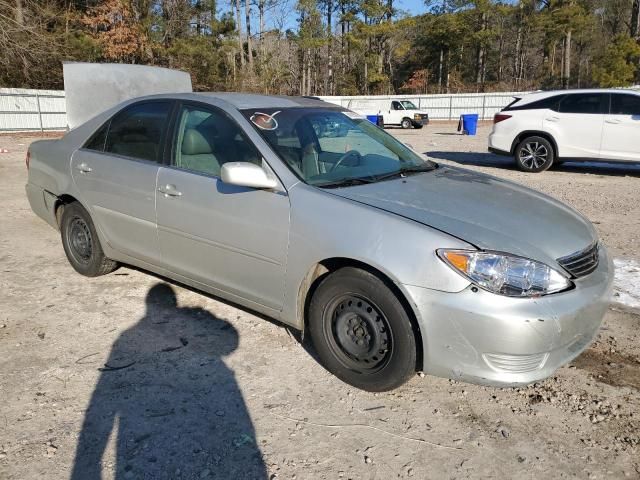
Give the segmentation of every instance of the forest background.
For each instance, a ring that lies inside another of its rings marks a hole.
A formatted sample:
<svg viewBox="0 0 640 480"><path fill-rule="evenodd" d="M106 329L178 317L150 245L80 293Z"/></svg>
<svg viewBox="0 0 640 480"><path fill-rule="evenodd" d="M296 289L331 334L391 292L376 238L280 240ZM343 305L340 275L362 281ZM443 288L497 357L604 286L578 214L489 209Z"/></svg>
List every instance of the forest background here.
<svg viewBox="0 0 640 480"><path fill-rule="evenodd" d="M0 0L0 87L63 89L62 61L113 62L153 65L185 70L191 74L195 91L222 91L226 90L295 95L337 95L408 94L519 91L538 89L630 86L640 81L639 0L427 0L420 15L401 10L392 0L226 0L88 0Z"/></svg>

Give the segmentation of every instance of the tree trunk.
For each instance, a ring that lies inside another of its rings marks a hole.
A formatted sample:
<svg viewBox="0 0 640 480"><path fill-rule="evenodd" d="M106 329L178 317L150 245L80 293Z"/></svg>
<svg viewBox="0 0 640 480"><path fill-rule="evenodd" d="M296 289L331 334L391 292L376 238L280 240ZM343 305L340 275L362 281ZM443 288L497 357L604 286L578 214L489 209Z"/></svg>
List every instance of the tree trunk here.
<svg viewBox="0 0 640 480"><path fill-rule="evenodd" d="M333 79L333 62L332 47L333 49L332 41L333 37L332 32L332 14L334 6L333 5L333 0L327 0L327 38L328 42L327 44L328 66L327 84L326 94L333 95L334 88L333 87L334 80Z"/></svg>
<svg viewBox="0 0 640 480"><path fill-rule="evenodd" d="M246 27L248 56L248 62L251 69L253 68L253 54L251 34L250 19L250 0L244 0L245 10L245 17Z"/></svg>
<svg viewBox="0 0 640 480"><path fill-rule="evenodd" d="M16 0L15 15L15 22L20 26L24 25L24 18L23 1L21 0Z"/></svg>
<svg viewBox="0 0 640 480"><path fill-rule="evenodd" d="M442 47L440 50L439 62L438 83L438 93L442 93L442 87L443 71L444 55L444 51Z"/></svg>
<svg viewBox="0 0 640 480"><path fill-rule="evenodd" d="M522 42L523 30L522 26L523 16L522 11L524 7L522 3L520 5L520 12L517 21L518 26L517 30L516 39L514 59L514 84L516 91L519 87L520 71L522 65L520 62L522 46Z"/></svg>
<svg viewBox="0 0 640 480"><path fill-rule="evenodd" d="M564 51L564 65L562 82L564 90L569 88L571 70L571 45L572 31L569 29L566 34L565 40Z"/></svg>
<svg viewBox="0 0 640 480"><path fill-rule="evenodd" d="M638 37L639 28L640 6L640 0L634 0L632 7L630 27L630 34L633 39Z"/></svg>
<svg viewBox="0 0 640 480"><path fill-rule="evenodd" d="M265 55L264 35L265 25L265 18L264 14L265 6L265 0L259 0L258 4L259 14L259 43L260 61L263 62Z"/></svg>
<svg viewBox="0 0 640 480"><path fill-rule="evenodd" d="M243 68L245 64L242 27L241 18L241 9L240 0L235 0L236 12L236 20L238 36L238 43L240 58L240 63Z"/></svg>
<svg viewBox="0 0 640 480"><path fill-rule="evenodd" d="M484 80L485 62L485 47L481 42L477 48L476 69L476 82L478 88L483 84ZM481 24L480 28L482 32L486 29L487 19L486 11L481 14Z"/></svg>

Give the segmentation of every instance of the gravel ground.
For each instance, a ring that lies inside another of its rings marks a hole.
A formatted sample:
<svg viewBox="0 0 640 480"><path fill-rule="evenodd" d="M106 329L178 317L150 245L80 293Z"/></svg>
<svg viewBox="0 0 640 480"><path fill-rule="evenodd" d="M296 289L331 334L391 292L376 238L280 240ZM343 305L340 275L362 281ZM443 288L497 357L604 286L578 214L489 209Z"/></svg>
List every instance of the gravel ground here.
<svg viewBox="0 0 640 480"><path fill-rule="evenodd" d="M3 183L0 200L5 205L0 222L0 479L114 478L268 478L289 479L488 478L640 478L640 309L633 307L640 275L640 166L569 165L531 176L515 171L508 160L485 153L488 128L482 125L476 138L457 136L453 124L433 124L419 131L390 131L432 158L514 180L543 191L574 206L594 222L624 274L596 342L575 361L544 382L520 389L494 389L419 375L394 393L372 394L354 390L327 373L289 330L244 310L138 270L124 268L104 277L89 280L75 273L65 259L58 233L32 214L24 194L24 154L32 137L0 136L0 173Z"/></svg>

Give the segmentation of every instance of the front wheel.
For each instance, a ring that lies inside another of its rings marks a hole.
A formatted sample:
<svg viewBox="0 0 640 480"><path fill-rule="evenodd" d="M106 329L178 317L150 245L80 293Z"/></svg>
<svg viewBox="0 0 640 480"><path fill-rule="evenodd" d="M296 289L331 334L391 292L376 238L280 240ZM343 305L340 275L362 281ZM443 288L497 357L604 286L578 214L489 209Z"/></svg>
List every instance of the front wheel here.
<svg viewBox="0 0 640 480"><path fill-rule="evenodd" d="M533 173L538 173L546 170L550 168L554 161L554 149L550 142L544 138L536 136L532 136L526 138L517 145L515 153L515 158L518 168L523 171Z"/></svg>
<svg viewBox="0 0 640 480"><path fill-rule="evenodd" d="M404 118L401 123L401 127L404 129L410 129L412 126L412 121L408 118Z"/></svg>
<svg viewBox="0 0 640 480"><path fill-rule="evenodd" d="M367 271L350 267L345 267L327 276L314 293L309 308L309 328L313 344L324 367L345 382L357 388L372 392L392 390L403 384L416 372L416 343L411 321L401 302L382 280Z"/></svg>
<svg viewBox="0 0 640 480"><path fill-rule="evenodd" d="M69 262L78 273L90 277L100 276L114 271L118 267L118 263L106 257L103 251L94 225L88 213L79 203L75 202L64 206L64 210L62 214L60 230L62 239L63 247Z"/></svg>

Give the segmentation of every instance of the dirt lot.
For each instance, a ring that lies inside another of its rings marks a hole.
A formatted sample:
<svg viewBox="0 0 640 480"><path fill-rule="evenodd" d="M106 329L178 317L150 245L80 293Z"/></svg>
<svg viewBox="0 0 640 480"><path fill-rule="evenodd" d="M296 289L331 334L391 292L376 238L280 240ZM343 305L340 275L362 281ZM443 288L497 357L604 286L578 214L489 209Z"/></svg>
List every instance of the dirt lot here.
<svg viewBox="0 0 640 480"><path fill-rule="evenodd" d="M420 131L391 131L438 161L460 165L524 183L566 201L590 218L615 256L620 274L617 291L597 341L581 357L546 381L520 390L487 388L419 375L394 393L371 394L351 389L326 372L286 328L243 310L137 270L122 268L110 275L95 279L82 278L69 267L60 244L59 234L31 213L23 191L26 175L23 156L31 139L19 136L0 137L0 173L2 179L0 233L0 479L115 478L263 478L296 479L481 478L640 478L640 166L568 165L534 176L514 171L509 161L486 153L486 125L472 138L455 135L453 125L434 124Z"/></svg>

